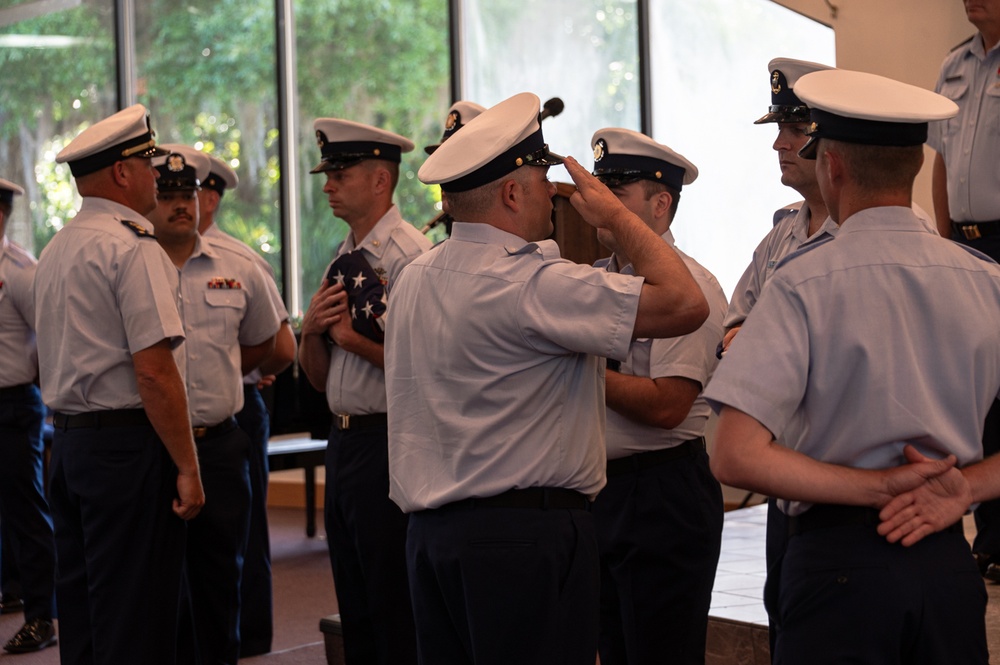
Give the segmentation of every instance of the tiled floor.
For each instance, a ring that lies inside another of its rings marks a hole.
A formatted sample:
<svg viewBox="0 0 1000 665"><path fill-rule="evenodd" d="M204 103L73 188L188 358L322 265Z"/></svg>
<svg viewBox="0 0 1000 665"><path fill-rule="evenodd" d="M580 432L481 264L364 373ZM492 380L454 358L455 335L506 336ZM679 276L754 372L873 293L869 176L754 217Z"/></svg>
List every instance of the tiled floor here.
<svg viewBox="0 0 1000 665"><path fill-rule="evenodd" d="M706 665L768 665L770 661L768 644L767 617L761 597L766 576L765 547L766 504L728 512L725 516L722 547L713 593L706 648Z"/></svg>
<svg viewBox="0 0 1000 665"><path fill-rule="evenodd" d="M767 626L767 616L763 605L762 594L766 573L764 553L764 539L766 520L766 504L728 512L725 517L722 548L712 598L710 615L715 618L731 620Z"/></svg>

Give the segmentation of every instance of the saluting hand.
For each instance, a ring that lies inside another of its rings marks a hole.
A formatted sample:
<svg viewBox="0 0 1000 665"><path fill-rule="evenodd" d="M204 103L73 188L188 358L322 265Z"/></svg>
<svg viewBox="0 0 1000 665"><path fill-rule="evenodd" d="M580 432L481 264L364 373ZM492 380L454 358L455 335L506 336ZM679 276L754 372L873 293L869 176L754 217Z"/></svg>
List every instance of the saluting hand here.
<svg viewBox="0 0 1000 665"><path fill-rule="evenodd" d="M588 224L597 228L607 228L617 216L625 215L633 216L612 192L609 188L585 169L572 157L566 157L564 164L578 190L571 195L570 202Z"/></svg>

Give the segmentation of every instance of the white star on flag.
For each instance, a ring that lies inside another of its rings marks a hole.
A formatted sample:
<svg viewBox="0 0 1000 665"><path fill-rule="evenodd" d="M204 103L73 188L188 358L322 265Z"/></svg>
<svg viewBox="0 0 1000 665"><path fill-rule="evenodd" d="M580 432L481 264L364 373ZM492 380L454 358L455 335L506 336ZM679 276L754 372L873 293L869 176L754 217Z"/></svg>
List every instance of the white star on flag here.
<svg viewBox="0 0 1000 665"><path fill-rule="evenodd" d="M372 314L373 316L373 311L372 304L368 301L363 309L364 312L366 316L366 318L371 318Z"/></svg>
<svg viewBox="0 0 1000 665"><path fill-rule="evenodd" d="M340 271L338 271L336 275L334 277L335 282L342 285L344 284L344 274Z"/></svg>
<svg viewBox="0 0 1000 665"><path fill-rule="evenodd" d="M366 278L360 271L357 276L353 278L354 284L354 288L361 288L362 285Z"/></svg>

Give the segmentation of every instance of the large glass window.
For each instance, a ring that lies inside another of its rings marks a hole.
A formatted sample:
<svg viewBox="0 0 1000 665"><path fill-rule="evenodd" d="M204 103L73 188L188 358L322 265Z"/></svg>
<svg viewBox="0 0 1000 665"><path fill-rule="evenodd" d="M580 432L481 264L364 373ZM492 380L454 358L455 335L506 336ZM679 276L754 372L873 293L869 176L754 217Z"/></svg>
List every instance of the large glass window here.
<svg viewBox="0 0 1000 665"><path fill-rule="evenodd" d="M767 0L700 0L696 2L650 2L650 61L654 138L688 157L699 169L700 179L685 189L672 230L679 246L717 276L728 297L751 259L754 248L771 228L774 210L802 198L795 191L781 185L777 157L771 146L776 136L775 124L756 125L752 122L764 114L770 103L768 62L775 57L790 57L834 65L834 30Z"/></svg>
<svg viewBox="0 0 1000 665"><path fill-rule="evenodd" d="M573 154L585 164L591 153L588 141L596 130L609 126L640 129L640 92L638 66L638 28L635 2L627 0L462 0L462 97L488 107L516 93L527 91L537 94L543 102L552 97L559 97L565 104L565 114L545 122L543 132L552 150L561 154ZM563 168L550 171L550 179L571 182Z"/></svg>
<svg viewBox="0 0 1000 665"><path fill-rule="evenodd" d="M437 194L419 182L416 173L426 156L422 147L439 141L450 100L449 87L448 0L412 0L374 3L369 0L315 0L295 5L299 107L298 170L301 187L301 252L303 303L307 303L322 279L324 270L348 230L345 222L334 218L322 191L325 175L308 172L321 159L312 127L316 117L336 117L377 126L410 138L417 145L414 151L404 155L394 199L405 219L420 229L436 215Z"/></svg>
<svg viewBox="0 0 1000 665"><path fill-rule="evenodd" d="M114 15L112 0L54 0L46 3L15 0L0 0L0 72L4 73L0 97L0 176L22 185L26 191L25 197L15 197L15 207L7 230L8 236L37 255L52 236L75 214L79 201L67 166L55 164L54 156L84 128L117 110Z"/></svg>
<svg viewBox="0 0 1000 665"><path fill-rule="evenodd" d="M217 226L259 251L271 264L281 285L281 244L275 32L274 0L221 0L211 3L170 0L160 0L135 4L137 96L150 109L153 128L160 143L183 143L211 153L227 161L239 175L239 188L225 193L216 217Z"/></svg>
<svg viewBox="0 0 1000 665"><path fill-rule="evenodd" d="M440 193L419 183L416 173L425 156L421 147L438 141L450 99L449 0L317 0L293 3L297 104L288 111L297 123L297 136L292 137L301 237L283 248L275 4L274 0L219 0L208 5L187 0L135 2L134 40L137 100L149 105L159 140L192 144L228 160L240 176L241 187L225 196L217 223L264 254L280 276L283 252L300 252L301 302L306 303L348 228L333 217L322 191L324 177L307 173L320 157L311 126L316 117L339 117L380 126L412 138L418 149L404 157L395 199L404 217L420 229L438 214ZM834 63L834 31L767 0L702 0L698 2L648 2L653 137L684 153L700 167L701 179L686 189L674 230L680 245L715 273L729 294L760 238L769 230L773 210L800 197L781 185L773 151L774 127L751 124L769 104L766 63L778 55ZM0 66L5 76L0 105L0 176L24 185L29 194L17 202L8 234L37 253L79 206L67 167L54 164L54 155L83 128L133 100L118 100L114 0L0 0ZM565 102L565 112L544 126L553 151L578 155L587 167L592 163L588 139L604 125L640 129L639 30L636 0L460 0L461 97L488 106L524 89ZM553 169L552 179L569 181L564 171Z"/></svg>

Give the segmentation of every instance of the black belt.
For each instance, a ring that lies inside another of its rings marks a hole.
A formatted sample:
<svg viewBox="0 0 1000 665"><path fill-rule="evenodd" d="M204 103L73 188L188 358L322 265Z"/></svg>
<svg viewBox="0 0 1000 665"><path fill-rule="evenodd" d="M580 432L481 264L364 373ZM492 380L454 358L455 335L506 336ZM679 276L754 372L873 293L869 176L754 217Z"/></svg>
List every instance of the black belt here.
<svg viewBox="0 0 1000 665"><path fill-rule="evenodd" d="M333 427L338 430L347 430L371 427L387 427L387 413L381 413L358 415L342 414L334 413L332 417Z"/></svg>
<svg viewBox="0 0 1000 665"><path fill-rule="evenodd" d="M0 388L0 399L13 399L27 396L31 394L31 388L35 385L30 383Z"/></svg>
<svg viewBox="0 0 1000 665"><path fill-rule="evenodd" d="M826 504L818 504L813 506L803 514L788 518L788 535L793 536L816 530L855 525L876 527L881 521L878 510L869 507ZM961 520L942 530L951 533L963 533L964 529Z"/></svg>
<svg viewBox="0 0 1000 665"><path fill-rule="evenodd" d="M974 240L1000 234L1000 220L992 220L994 221L974 222L952 222L953 233L960 234L967 240Z"/></svg>
<svg viewBox="0 0 1000 665"><path fill-rule="evenodd" d="M231 417L226 420L216 425L210 426L197 426L193 427L193 435L195 439L208 439L224 435L236 429L237 425L235 417Z"/></svg>
<svg viewBox="0 0 1000 665"><path fill-rule="evenodd" d="M53 428L64 430L86 428L150 426L150 422L144 409L120 409L116 410L96 411L77 414L66 414L57 412L53 414Z"/></svg>
<svg viewBox="0 0 1000 665"><path fill-rule="evenodd" d="M663 464L670 461L693 456L704 450L706 446L704 437L699 437L685 441L676 447L638 453L622 458L607 461L607 476L612 477L627 473L634 473L638 471Z"/></svg>
<svg viewBox="0 0 1000 665"><path fill-rule="evenodd" d="M457 501L447 504L440 508L466 508L471 509L483 507L523 508L532 509L574 509L589 510L590 502L586 496L577 491L561 488L532 487L523 489L511 489L501 494L489 497L475 497Z"/></svg>

